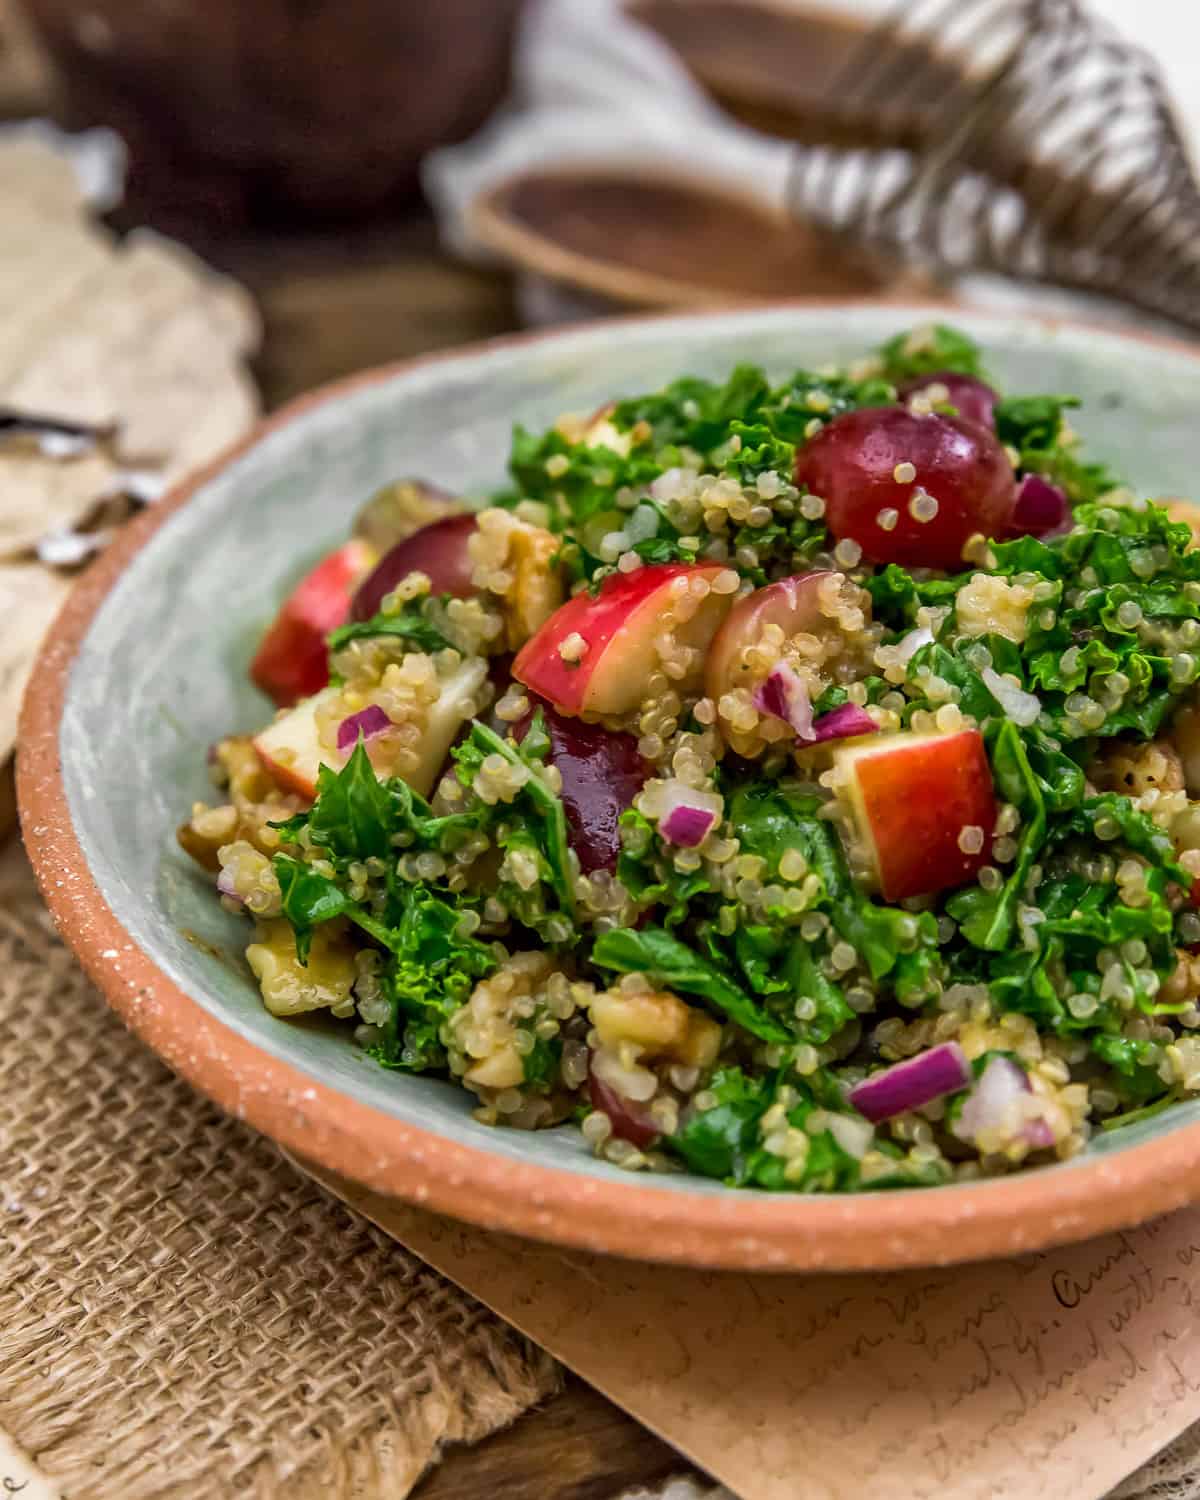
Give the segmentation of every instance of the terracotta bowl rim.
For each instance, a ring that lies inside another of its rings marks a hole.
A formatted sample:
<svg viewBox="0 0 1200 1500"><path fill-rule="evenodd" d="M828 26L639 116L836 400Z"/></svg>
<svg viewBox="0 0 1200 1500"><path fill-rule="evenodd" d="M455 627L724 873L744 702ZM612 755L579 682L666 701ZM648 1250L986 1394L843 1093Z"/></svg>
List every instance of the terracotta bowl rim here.
<svg viewBox="0 0 1200 1500"><path fill-rule="evenodd" d="M70 819L58 745L73 660L99 609L128 562L208 481L253 445L319 406L417 367L474 357L491 349L569 339L595 323L496 339L360 372L297 398L258 423L249 434L132 523L86 572L68 598L41 648L21 712L17 780L23 837L41 889L56 925L108 1002L138 1035L203 1093L292 1151L370 1188L488 1228L591 1251L710 1268L768 1271L879 1269L938 1264L1030 1251L1131 1225L1200 1198L1200 1121L1125 1151L991 1182L845 1196L747 1194L733 1189L695 1195L659 1187L643 1176L615 1183L555 1167L514 1161L400 1121L318 1081L297 1066L269 1056L208 1012L165 974L119 922L93 879ZM960 308L975 318L1063 327L1149 343L1200 361L1200 350L1178 340L1055 318ZM954 315L943 303L855 298L831 304L848 314L893 305L932 316ZM709 319L712 313L607 319L603 327ZM775 303L777 311L830 310L825 300Z"/></svg>

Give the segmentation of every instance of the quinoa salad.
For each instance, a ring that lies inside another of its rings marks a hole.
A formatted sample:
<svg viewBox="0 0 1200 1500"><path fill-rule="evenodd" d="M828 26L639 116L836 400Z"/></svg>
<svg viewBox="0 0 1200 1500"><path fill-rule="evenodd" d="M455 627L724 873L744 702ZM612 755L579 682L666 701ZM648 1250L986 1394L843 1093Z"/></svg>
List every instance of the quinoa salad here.
<svg viewBox="0 0 1200 1500"><path fill-rule="evenodd" d="M513 436L507 489L472 503L425 480L400 480L366 502L348 540L302 579L265 635L249 671L279 711L257 734L229 736L209 752L216 793L179 830L179 840L247 925L246 958L274 1017L326 1011L385 1069L435 1074L463 1087L484 1126L578 1129L594 1154L625 1169L690 1172L757 1189L838 1192L965 1180L1048 1164L1200 1090L1200 559L1185 503L1148 500L1080 448L1068 393L1000 392L981 349L954 328L934 325L902 333L851 365L798 371L778 383L748 364L718 382L693 377Z"/></svg>

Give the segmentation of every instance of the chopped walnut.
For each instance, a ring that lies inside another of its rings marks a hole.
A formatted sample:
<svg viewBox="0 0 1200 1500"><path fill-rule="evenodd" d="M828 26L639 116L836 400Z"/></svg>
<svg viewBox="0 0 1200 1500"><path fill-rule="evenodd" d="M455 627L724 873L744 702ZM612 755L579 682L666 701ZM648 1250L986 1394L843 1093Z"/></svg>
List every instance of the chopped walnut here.
<svg viewBox="0 0 1200 1500"><path fill-rule="evenodd" d="M1193 702L1182 708L1175 716L1170 727L1170 740L1181 759L1185 783L1190 796L1200 798L1200 706Z"/></svg>
<svg viewBox="0 0 1200 1500"><path fill-rule="evenodd" d="M561 543L550 531L521 520L508 511L493 507L480 513L477 530L468 543L475 585L499 597L503 609L507 647L517 651L548 619L564 600L563 581L555 562Z"/></svg>
<svg viewBox="0 0 1200 1500"><path fill-rule="evenodd" d="M1200 1000L1200 955L1194 955L1179 947L1176 951L1177 966L1159 989L1156 999L1162 1003L1176 1005Z"/></svg>
<svg viewBox="0 0 1200 1500"><path fill-rule="evenodd" d="M1183 765L1179 753L1169 741L1157 740L1143 744L1114 743L1106 747L1097 757L1089 769L1090 780L1099 790L1117 792L1133 798L1141 797L1149 791L1168 792L1182 791L1185 785Z"/></svg>
<svg viewBox="0 0 1200 1500"><path fill-rule="evenodd" d="M275 1016L290 1016L328 1007L341 1016L353 1013L352 987L357 975L353 949L338 924L325 924L314 931L307 963L302 966L296 954L294 933L287 919L279 918L260 923L255 942L246 948L247 961L259 982L266 1008Z"/></svg>

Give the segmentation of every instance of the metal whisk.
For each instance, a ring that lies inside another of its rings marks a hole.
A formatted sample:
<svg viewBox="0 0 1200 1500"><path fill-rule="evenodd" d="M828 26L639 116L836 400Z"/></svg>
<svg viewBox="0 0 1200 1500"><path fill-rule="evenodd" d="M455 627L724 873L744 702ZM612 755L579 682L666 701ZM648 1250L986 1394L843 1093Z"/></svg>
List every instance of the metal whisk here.
<svg viewBox="0 0 1200 1500"><path fill-rule="evenodd" d="M829 93L847 109L874 116L886 141L890 119L909 121L903 146L797 146L791 189L792 208L803 219L941 271L986 270L1103 293L1200 328L1200 192L1156 65L1075 0L903 0L867 38Z"/></svg>

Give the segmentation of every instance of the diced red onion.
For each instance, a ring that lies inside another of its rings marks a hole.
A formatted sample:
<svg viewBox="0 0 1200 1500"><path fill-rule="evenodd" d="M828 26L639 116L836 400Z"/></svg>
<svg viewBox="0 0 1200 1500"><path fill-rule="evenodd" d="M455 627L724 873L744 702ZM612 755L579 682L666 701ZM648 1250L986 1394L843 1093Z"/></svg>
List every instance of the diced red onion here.
<svg viewBox="0 0 1200 1500"><path fill-rule="evenodd" d="M223 867L219 872L216 884L219 893L241 905L245 904L244 898L240 895L235 886L233 873L228 867Z"/></svg>
<svg viewBox="0 0 1200 1500"><path fill-rule="evenodd" d="M1027 1141L1033 1149L1047 1149L1053 1147L1055 1143L1055 1138L1052 1128L1045 1119L1035 1119L1026 1122L1024 1133Z"/></svg>
<svg viewBox="0 0 1200 1500"><path fill-rule="evenodd" d="M1017 1113L1014 1106L1032 1092L1032 1086L1024 1068L1010 1058L1000 1056L991 1058L964 1103L955 1127L955 1134L964 1141L974 1143L979 1134L1000 1129ZM1018 1132L1032 1149L1044 1149L1054 1145L1054 1134L1046 1120L1024 1118Z"/></svg>
<svg viewBox="0 0 1200 1500"><path fill-rule="evenodd" d="M813 741L813 717L811 700L806 684L796 671L786 663L781 662L772 668L765 680L755 688L752 697L753 704L759 711L777 718L789 724L801 740Z"/></svg>
<svg viewBox="0 0 1200 1500"><path fill-rule="evenodd" d="M1072 517L1069 501L1064 491L1040 474L1028 473L1020 481L1010 527L1014 534L1044 538L1061 534L1070 528Z"/></svg>
<svg viewBox="0 0 1200 1500"><path fill-rule="evenodd" d="M711 811L698 807L678 806L659 822L658 829L661 836L669 842L687 848L693 848L701 844L716 822L716 816Z"/></svg>
<svg viewBox="0 0 1200 1500"><path fill-rule="evenodd" d="M723 800L719 794L698 789L676 779L669 779L657 788L656 809L651 815L657 816L659 833L662 838L681 847L693 848L700 844L719 820L723 810Z"/></svg>
<svg viewBox="0 0 1200 1500"><path fill-rule="evenodd" d="M1036 722L1042 711L1042 704L1039 698L1009 681L990 667L982 669L981 676L988 690L1003 709L1006 717L1022 727L1030 727Z"/></svg>
<svg viewBox="0 0 1200 1500"><path fill-rule="evenodd" d="M901 664L906 664L917 651L927 644L931 644L934 638L932 631L929 627L919 627L909 631L896 645L897 659Z"/></svg>
<svg viewBox="0 0 1200 1500"><path fill-rule="evenodd" d="M945 1095L965 1088L971 1082L971 1069L959 1043L947 1041L860 1081L849 1091L849 1103L874 1124L915 1109Z"/></svg>
<svg viewBox="0 0 1200 1500"><path fill-rule="evenodd" d="M812 738L817 742L876 733L879 727L868 713L859 705L848 703L817 718L813 724Z"/></svg>
<svg viewBox="0 0 1200 1500"><path fill-rule="evenodd" d="M365 740L391 727L392 722L383 708L377 705L372 705L348 717L339 724L337 735L337 748L341 751L353 748L361 734Z"/></svg>

